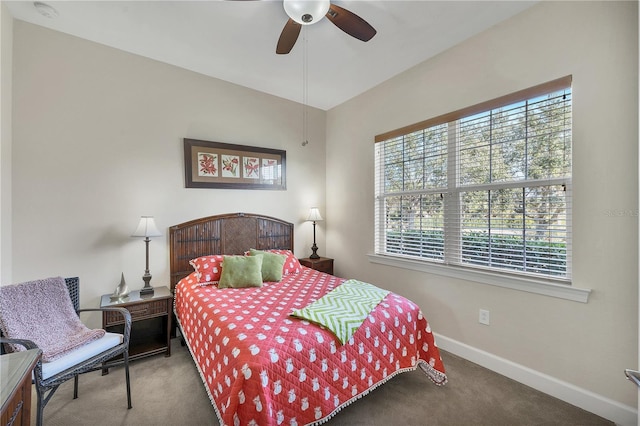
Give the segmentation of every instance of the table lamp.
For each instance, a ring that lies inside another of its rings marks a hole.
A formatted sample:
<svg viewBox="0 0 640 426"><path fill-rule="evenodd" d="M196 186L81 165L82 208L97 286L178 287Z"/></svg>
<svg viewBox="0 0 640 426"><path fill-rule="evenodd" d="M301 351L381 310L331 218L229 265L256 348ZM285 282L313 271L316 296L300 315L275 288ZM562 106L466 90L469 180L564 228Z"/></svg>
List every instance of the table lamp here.
<svg viewBox="0 0 640 426"><path fill-rule="evenodd" d="M316 244L316 222L324 220L321 215L318 208L315 207L311 208L308 216L307 221L313 221L313 244L311 248L313 253L308 257L311 259L317 259L321 257L317 253L318 248Z"/></svg>
<svg viewBox="0 0 640 426"><path fill-rule="evenodd" d="M131 237L145 237L144 241L146 246L146 268L143 276L144 286L140 291L140 295L153 295L154 290L150 283L152 277L149 271L149 247L150 237L156 237L162 235L157 228L153 216L142 216L138 225Z"/></svg>

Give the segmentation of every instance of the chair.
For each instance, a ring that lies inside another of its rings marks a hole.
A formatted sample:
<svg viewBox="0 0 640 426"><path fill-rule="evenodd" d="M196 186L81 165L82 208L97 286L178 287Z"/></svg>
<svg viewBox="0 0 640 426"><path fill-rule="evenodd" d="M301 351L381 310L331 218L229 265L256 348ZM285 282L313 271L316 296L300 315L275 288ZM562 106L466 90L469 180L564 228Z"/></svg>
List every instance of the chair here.
<svg viewBox="0 0 640 426"><path fill-rule="evenodd" d="M115 311L124 316L124 327L123 334L105 332L104 336L64 353L61 357L50 362L39 361L34 370L34 380L37 397L37 425L42 426L44 408L60 385L69 379L74 378L74 399L78 398L78 376L84 373L104 369L104 362L118 356L122 356L121 360L109 363L109 367L124 365L125 373L128 409L132 409L130 387L129 364L129 345L131 325L131 314L124 308L111 307L91 309L79 309L79 281L77 277L65 279L59 277L0 287L0 327L5 337L0 336L0 343L14 350L20 350L19 346L31 349L40 347L30 337L36 335L29 332L18 333L9 326L12 322L8 317L14 315L25 317L25 311L41 309L36 305L42 302L43 298L32 297L35 291L40 291L44 288L55 290L53 287L36 287L44 285L67 287L62 290L55 288L58 294L62 293L62 301L56 299L56 307L46 306L48 313L65 312L75 312L74 320L78 322L80 312L97 311ZM37 330L38 325L28 322L29 329ZM16 297L26 299L16 301ZM65 343L54 338L57 343Z"/></svg>

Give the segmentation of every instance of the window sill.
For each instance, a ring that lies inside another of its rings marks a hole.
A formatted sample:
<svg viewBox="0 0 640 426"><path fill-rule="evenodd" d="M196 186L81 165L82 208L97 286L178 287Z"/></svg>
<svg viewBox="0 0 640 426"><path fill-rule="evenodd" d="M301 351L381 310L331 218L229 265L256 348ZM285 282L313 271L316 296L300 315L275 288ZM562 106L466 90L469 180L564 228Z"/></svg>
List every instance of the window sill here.
<svg viewBox="0 0 640 426"><path fill-rule="evenodd" d="M569 285L558 284L538 279L503 275L500 274L441 265L397 257L373 254L368 254L369 262L390 266L429 273L502 287L584 303L587 303L591 290L573 287Z"/></svg>

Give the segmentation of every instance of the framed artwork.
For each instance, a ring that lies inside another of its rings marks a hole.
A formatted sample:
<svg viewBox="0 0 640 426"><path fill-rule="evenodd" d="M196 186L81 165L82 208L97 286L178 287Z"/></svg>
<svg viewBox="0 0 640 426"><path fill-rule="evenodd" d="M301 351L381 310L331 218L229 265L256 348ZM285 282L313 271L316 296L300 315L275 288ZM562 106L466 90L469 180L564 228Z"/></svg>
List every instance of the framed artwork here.
<svg viewBox="0 0 640 426"><path fill-rule="evenodd" d="M185 187L200 188L262 189L279 190L286 190L286 151L273 149L198 140L184 138Z"/></svg>

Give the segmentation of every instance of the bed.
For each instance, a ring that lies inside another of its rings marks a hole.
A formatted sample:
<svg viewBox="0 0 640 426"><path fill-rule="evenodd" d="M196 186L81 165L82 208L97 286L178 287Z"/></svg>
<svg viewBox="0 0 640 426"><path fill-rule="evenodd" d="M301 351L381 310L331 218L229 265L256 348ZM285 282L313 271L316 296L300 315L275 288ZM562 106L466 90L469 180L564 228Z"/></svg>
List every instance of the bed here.
<svg viewBox="0 0 640 426"><path fill-rule="evenodd" d="M390 292L371 310L352 336L343 344L329 328L308 320L292 316L292 312L318 300L341 285L346 289L345 279L326 274L300 265L293 254L293 224L268 216L244 213L235 213L206 217L170 227L170 252L171 286L175 293L174 309L178 326L195 363L221 425L296 425L324 423L342 409L400 373L420 369L437 385L445 384L447 379L442 361L428 322L417 305L401 296ZM217 280L192 267L192 259L214 259L216 255L245 255L249 248L281 254L285 260L281 282L265 282L259 287L237 288L220 288L215 284L202 284Z"/></svg>

